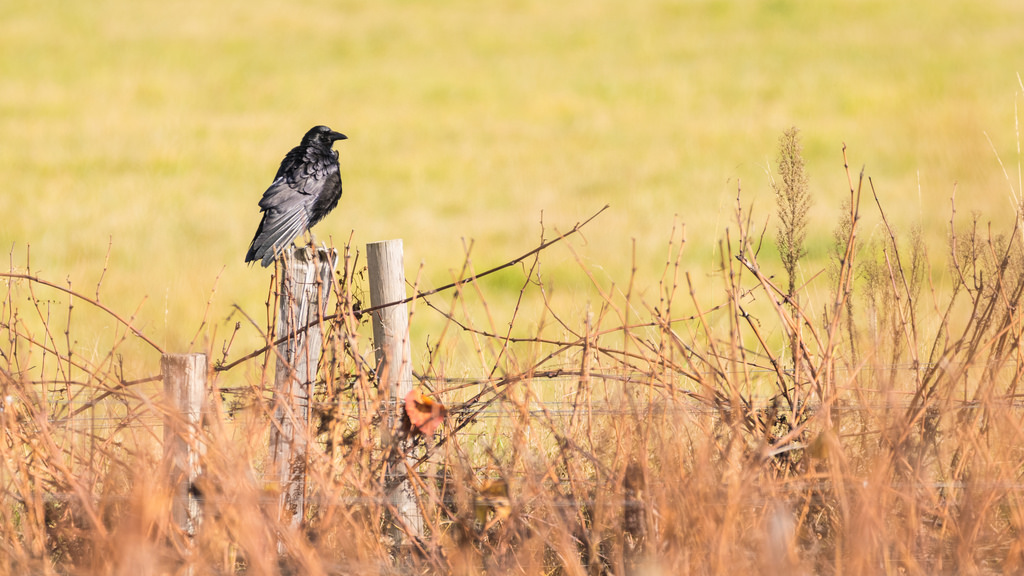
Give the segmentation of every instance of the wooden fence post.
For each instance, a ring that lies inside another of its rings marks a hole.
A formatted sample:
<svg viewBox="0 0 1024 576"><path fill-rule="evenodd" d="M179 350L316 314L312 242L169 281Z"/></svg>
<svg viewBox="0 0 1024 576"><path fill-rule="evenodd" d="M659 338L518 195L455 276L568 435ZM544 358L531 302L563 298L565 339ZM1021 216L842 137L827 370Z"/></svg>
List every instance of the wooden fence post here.
<svg viewBox="0 0 1024 576"><path fill-rule="evenodd" d="M173 484L172 503L172 516L175 523L189 536L193 536L200 520L200 509L197 493L193 486L201 471L200 458L203 448L200 436L202 425L202 409L206 392L207 359L205 354L165 354L161 360L161 367L165 396L170 408L165 416L164 439L165 458L169 465Z"/></svg>
<svg viewBox="0 0 1024 576"><path fill-rule="evenodd" d="M413 386L407 304L399 304L373 312L373 334L379 384L386 393L386 407L387 421L382 435L386 450L390 453L386 476L389 501L396 513L396 521L411 535L418 538L423 535L423 520L412 485L408 478L407 462L403 445L395 445L396 439L393 435L398 422L399 408L403 399ZM406 295L402 239L367 244L367 260L371 307L404 300ZM401 530L395 530L396 544L402 541Z"/></svg>
<svg viewBox="0 0 1024 576"><path fill-rule="evenodd" d="M277 340L285 339L277 348L274 395L274 420L270 434L269 447L272 464L268 474L281 485L280 520L294 527L300 526L304 518L305 502L305 479L307 448L309 433L309 403L312 385L316 378L321 350L322 338L321 326L317 321L325 312L338 256L334 249L318 249L314 252L304 247L297 247L291 252L285 252L283 269L279 270L281 278L277 327ZM306 328L313 321L313 326Z"/></svg>
<svg viewBox="0 0 1024 576"><path fill-rule="evenodd" d="M647 497L646 482L642 466L634 461L627 466L623 480L623 517L622 521L624 572L627 576L640 573L643 563L647 538L647 527L645 501Z"/></svg>

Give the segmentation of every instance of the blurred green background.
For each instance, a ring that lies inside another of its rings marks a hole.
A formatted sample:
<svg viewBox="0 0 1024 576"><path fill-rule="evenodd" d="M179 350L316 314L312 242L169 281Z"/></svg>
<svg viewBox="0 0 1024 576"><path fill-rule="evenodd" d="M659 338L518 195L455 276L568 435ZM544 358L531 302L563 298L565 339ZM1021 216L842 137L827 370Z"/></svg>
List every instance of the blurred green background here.
<svg viewBox="0 0 1024 576"><path fill-rule="evenodd" d="M312 124L327 124L351 137L338 144L346 193L337 210L315 229L318 239L341 244L404 238L408 275L428 288L447 282L462 263L469 240L478 271L535 247L542 217L550 235L612 205L573 245L598 280L627 284L635 246L639 291L650 291L662 272L673 223L686 224L686 263L699 279L714 272L717 240L730 225L738 186L762 225L775 202L767 181L780 133L793 124L801 129L814 203L810 258L824 258L847 186L841 149L846 143L853 171L865 164L893 221L902 230L921 222L936 262L942 263L954 182L961 212L980 211L983 221L1012 222L1014 196L1020 193L1016 108L1022 102L1018 74L1024 67L1024 3L1014 0L977 2L929 1L513 1L245 2L100 0L88 2L6 0L0 8L0 246L22 270L30 247L32 270L92 294L111 250L100 296L127 316L144 300L137 322L155 340L178 352L196 332L219 273L210 319L222 337L234 303L261 319L269 272L241 261L260 217L256 204L283 156ZM592 298L571 252L559 248L544 259L553 290L580 301ZM498 307L512 301L523 278L516 274L490 283Z"/></svg>

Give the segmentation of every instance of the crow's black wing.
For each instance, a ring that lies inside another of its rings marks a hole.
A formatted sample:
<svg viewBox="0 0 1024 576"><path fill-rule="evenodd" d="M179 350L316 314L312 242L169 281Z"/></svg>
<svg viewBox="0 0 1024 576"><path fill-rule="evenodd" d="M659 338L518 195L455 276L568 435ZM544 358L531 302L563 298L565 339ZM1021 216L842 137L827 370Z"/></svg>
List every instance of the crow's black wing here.
<svg viewBox="0 0 1024 576"><path fill-rule="evenodd" d="M278 178L265 192L259 204L264 214L247 254L246 262L260 260L263 267L269 266L274 260L277 254L308 228L310 220L310 210L315 198L291 187L284 178Z"/></svg>

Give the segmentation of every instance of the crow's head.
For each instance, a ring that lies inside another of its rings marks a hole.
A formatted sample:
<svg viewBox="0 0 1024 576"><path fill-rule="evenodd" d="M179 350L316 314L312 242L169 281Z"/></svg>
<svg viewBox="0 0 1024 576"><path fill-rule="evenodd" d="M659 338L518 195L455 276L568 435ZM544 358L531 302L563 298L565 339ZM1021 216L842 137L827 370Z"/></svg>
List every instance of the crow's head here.
<svg viewBox="0 0 1024 576"><path fill-rule="evenodd" d="M334 131L330 128L326 126L320 125L312 128L305 134L302 140L302 145L319 144L328 147L332 146L333 142L339 140L348 139L345 135Z"/></svg>

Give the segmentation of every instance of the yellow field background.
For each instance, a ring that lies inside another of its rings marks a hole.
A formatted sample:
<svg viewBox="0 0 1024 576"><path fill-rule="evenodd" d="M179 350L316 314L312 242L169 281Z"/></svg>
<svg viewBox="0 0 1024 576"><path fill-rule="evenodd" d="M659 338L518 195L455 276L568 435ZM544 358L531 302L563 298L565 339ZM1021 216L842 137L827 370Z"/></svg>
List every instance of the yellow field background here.
<svg viewBox="0 0 1024 576"><path fill-rule="evenodd" d="M962 214L979 211L982 221L1011 222L1013 196L1020 193L1016 118L1024 56L1024 6L1018 2L745 1L391 2L4 2L0 9L0 247L13 263L92 294L110 252L102 300L127 315L145 299L137 324L170 350L182 349L195 333L215 283L211 322L222 323L236 303L257 314L265 298L268 273L241 262L259 217L256 204L284 154L312 124L325 123L351 137L338 145L346 191L338 210L316 228L317 239L338 244L404 238L408 275L429 288L449 281L471 240L477 270L505 261L536 246L543 221L549 236L611 205L574 247L591 269L622 286L627 281L635 246L639 290L645 290L660 276L673 224L686 224L686 262L700 282L718 262L715 244L731 224L737 187L760 219L769 219L773 202L767 174L783 129L800 127L815 201L808 247L812 261L825 255L847 186L840 148L846 143L853 173L866 166L895 225L904 231L920 221L931 245L933 263L942 264L953 188ZM565 298L587 300L586 283L569 251L546 256L549 288ZM511 302L522 280L493 281L492 305Z"/></svg>
<svg viewBox="0 0 1024 576"><path fill-rule="evenodd" d="M1021 405L1024 279L1020 113L1024 104L1024 4L1020 1L534 1L32 1L0 1L0 295L0 576L8 574L693 574L1024 574ZM317 240L359 252L352 291L366 305L363 246L372 241L404 239L407 277L426 290L509 261L610 206L578 234L477 284L413 303L412 350L418 401L397 409L374 360L367 319L346 306L328 326L307 416L270 384L276 354L257 354L273 324L270 271L242 263L259 218L257 203L286 152L316 123L348 134L338 148L346 195L315 231ZM781 135L796 126L810 184L806 259L779 261L773 188ZM208 352L210 370L200 427L192 435L161 392L160 353ZM392 496L405 467L424 527L404 525ZM289 413L308 453L287 463L273 459ZM170 435L181 435L202 472L186 489ZM857 223L840 224L862 165L879 199L865 180ZM192 528L174 517L175 493L202 503ZM296 517L280 500L299 476L305 506ZM412 421L428 412L444 424L428 432ZM949 249L953 192L957 250Z"/></svg>

